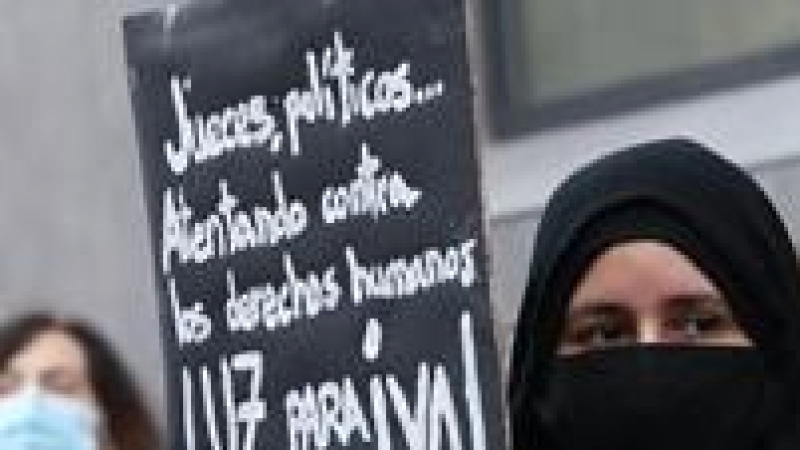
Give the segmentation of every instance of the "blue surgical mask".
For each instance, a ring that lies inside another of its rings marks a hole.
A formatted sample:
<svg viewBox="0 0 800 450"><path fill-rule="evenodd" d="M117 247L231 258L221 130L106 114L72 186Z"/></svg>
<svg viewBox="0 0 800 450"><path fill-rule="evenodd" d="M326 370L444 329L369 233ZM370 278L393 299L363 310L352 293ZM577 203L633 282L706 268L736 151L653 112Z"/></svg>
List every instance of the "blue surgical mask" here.
<svg viewBox="0 0 800 450"><path fill-rule="evenodd" d="M100 425L99 415L96 408L84 401L44 392L35 387L27 387L12 397L0 399L0 444L3 450L99 450L98 438Z"/></svg>

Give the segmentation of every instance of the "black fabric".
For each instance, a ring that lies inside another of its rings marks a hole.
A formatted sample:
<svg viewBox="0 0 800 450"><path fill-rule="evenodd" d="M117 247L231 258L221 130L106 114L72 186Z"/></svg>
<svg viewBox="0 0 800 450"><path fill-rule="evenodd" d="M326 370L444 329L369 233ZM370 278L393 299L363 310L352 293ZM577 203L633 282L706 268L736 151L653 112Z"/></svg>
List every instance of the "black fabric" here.
<svg viewBox="0 0 800 450"><path fill-rule="evenodd" d="M555 447L563 449L617 450L624 449L668 450L748 450L764 448L763 440L774 413L774 389L768 384L761 355L751 348L657 347L631 347L597 351L555 360L548 395L540 409L539 416Z"/></svg>
<svg viewBox="0 0 800 450"><path fill-rule="evenodd" d="M544 211L530 268L529 281L519 318L512 356L509 390L514 449L563 450L547 439L546 421L543 416L557 362L555 350L571 294L579 278L596 256L613 244L644 239L668 243L689 257L724 293L737 320L754 343L764 366L764 383L774 386L780 400L770 407L767 449L800 448L797 430L800 395L800 293L796 256L787 230L767 197L755 182L739 168L698 144L685 140L666 140L632 148L609 155L576 172L557 189Z"/></svg>

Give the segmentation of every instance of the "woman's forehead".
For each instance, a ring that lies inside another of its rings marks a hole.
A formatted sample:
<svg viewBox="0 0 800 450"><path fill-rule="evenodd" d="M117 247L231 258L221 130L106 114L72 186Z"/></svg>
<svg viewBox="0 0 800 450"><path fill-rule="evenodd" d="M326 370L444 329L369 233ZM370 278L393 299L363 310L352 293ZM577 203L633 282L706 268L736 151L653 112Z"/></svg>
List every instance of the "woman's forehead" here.
<svg viewBox="0 0 800 450"><path fill-rule="evenodd" d="M79 373L86 373L88 362L85 350L78 340L62 330L52 329L37 333L31 340L12 356L8 362L8 369L15 371L33 374L55 369L66 370Z"/></svg>
<svg viewBox="0 0 800 450"><path fill-rule="evenodd" d="M660 307L663 302L671 299L693 297L721 297L720 291L710 278L703 273L692 261L677 249L668 244L655 241L643 240L617 244L605 250L589 265L576 286L570 302L571 309L590 303L609 302L628 304L632 309L651 309Z"/></svg>

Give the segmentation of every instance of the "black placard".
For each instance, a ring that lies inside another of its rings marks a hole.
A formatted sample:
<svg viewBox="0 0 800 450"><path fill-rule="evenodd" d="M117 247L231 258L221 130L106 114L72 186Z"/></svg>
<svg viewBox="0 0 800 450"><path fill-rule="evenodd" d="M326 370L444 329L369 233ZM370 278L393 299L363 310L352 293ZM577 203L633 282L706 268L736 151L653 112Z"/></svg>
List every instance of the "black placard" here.
<svg viewBox="0 0 800 450"><path fill-rule="evenodd" d="M354 0L232 1L169 8L125 20L126 52L153 242L167 372L171 449L473 449L504 449L498 379L488 296L488 276L471 108L472 94L465 48L464 6L461 0Z"/></svg>

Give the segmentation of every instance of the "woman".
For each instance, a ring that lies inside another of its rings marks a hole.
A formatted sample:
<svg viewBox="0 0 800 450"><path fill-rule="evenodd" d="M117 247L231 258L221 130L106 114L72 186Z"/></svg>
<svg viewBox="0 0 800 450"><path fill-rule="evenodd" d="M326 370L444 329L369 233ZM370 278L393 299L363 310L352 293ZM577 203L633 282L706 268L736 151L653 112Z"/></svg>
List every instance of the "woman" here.
<svg viewBox="0 0 800 450"><path fill-rule="evenodd" d="M547 450L694 450L777 450L800 448L800 289L794 249L785 226L764 193L746 173L696 143L684 140L670 140L638 146L603 158L575 173L557 189L543 213L514 344L509 389L514 449Z"/></svg>
<svg viewBox="0 0 800 450"><path fill-rule="evenodd" d="M62 320L43 314L24 317L9 324L0 331L0 447L4 450L145 450L158 449L157 432L132 379L108 344L86 325L79 322Z"/></svg>

